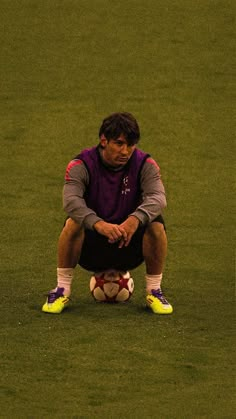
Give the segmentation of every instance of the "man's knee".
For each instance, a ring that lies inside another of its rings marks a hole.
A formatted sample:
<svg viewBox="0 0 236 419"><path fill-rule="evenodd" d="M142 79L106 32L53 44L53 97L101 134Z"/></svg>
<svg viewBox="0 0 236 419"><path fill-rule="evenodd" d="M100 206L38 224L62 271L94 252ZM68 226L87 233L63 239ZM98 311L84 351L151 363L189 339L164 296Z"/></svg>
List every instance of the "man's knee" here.
<svg viewBox="0 0 236 419"><path fill-rule="evenodd" d="M145 236L148 237L153 240L159 240L163 238L166 238L166 233L164 224L163 224L159 222L153 222L149 224L148 225L145 231Z"/></svg>
<svg viewBox="0 0 236 419"><path fill-rule="evenodd" d="M72 219L70 218L68 218L65 223L64 227L63 228L63 232L69 236L72 237L80 236L84 231L83 227Z"/></svg>

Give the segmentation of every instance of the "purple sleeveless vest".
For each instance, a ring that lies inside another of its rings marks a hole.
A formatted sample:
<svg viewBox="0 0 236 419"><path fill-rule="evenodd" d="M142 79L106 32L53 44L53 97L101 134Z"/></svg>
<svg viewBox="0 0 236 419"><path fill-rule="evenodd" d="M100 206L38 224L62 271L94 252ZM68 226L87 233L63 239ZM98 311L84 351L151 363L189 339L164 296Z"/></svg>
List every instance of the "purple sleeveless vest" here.
<svg viewBox="0 0 236 419"><path fill-rule="evenodd" d="M83 161L88 171L90 182L84 198L87 206L95 211L98 216L108 222L119 224L125 220L129 214L133 212L141 202L140 177L140 172L145 161L149 155L137 149L135 149L130 159L123 169L118 171L114 171L103 165L97 146L92 148L83 150L76 158Z"/></svg>

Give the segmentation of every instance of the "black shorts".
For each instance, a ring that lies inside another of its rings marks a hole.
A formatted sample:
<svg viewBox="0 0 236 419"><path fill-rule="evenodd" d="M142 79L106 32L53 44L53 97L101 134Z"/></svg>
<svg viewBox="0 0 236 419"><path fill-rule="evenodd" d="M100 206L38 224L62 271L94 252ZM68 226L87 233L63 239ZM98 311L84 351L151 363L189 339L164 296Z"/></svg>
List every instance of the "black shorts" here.
<svg viewBox="0 0 236 419"><path fill-rule="evenodd" d="M139 227L131 239L130 244L126 247L119 248L117 243L110 244L105 236L99 234L93 230L85 230L85 237L80 257L78 264L86 270L94 272L104 271L110 269L124 271L131 270L139 266L144 261L143 257L142 242L146 226L143 227ZM160 214L154 221L163 224L165 226L163 217Z"/></svg>

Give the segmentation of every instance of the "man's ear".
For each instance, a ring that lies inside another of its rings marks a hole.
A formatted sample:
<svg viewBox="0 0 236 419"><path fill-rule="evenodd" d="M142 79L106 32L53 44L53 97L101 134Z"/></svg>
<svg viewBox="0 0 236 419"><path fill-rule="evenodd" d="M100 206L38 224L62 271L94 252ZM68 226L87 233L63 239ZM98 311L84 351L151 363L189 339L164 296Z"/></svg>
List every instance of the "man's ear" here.
<svg viewBox="0 0 236 419"><path fill-rule="evenodd" d="M103 133L100 138L100 144L103 148L107 145L108 141L104 135Z"/></svg>

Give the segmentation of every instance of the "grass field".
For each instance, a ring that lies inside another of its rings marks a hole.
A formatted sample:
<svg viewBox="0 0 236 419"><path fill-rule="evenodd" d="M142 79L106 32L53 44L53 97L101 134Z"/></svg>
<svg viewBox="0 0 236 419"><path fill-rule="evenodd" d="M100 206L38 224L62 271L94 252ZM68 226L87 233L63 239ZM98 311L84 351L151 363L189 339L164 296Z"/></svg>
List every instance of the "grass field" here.
<svg viewBox="0 0 236 419"><path fill-rule="evenodd" d="M235 161L233 116L235 92L233 73L235 2L228 0L109 0L0 0L1 12L0 120L1 124L1 247L1 391L0 418L136 419L147 418L168 419L235 418L234 341L234 223ZM144 265L132 272L135 282L135 293L127 305L98 305L90 297L88 285L90 274L78 268L74 284L71 307L60 316L45 315L40 311L47 292L55 284L57 240L64 220L61 197L65 167L70 159L84 147L96 144L98 129L103 118L112 111L128 110L138 118L142 134L140 148L150 152L160 165L168 199L168 208L165 213L169 243L169 251L163 285L166 294L174 307L174 315L165 317L151 315L144 307Z"/></svg>

